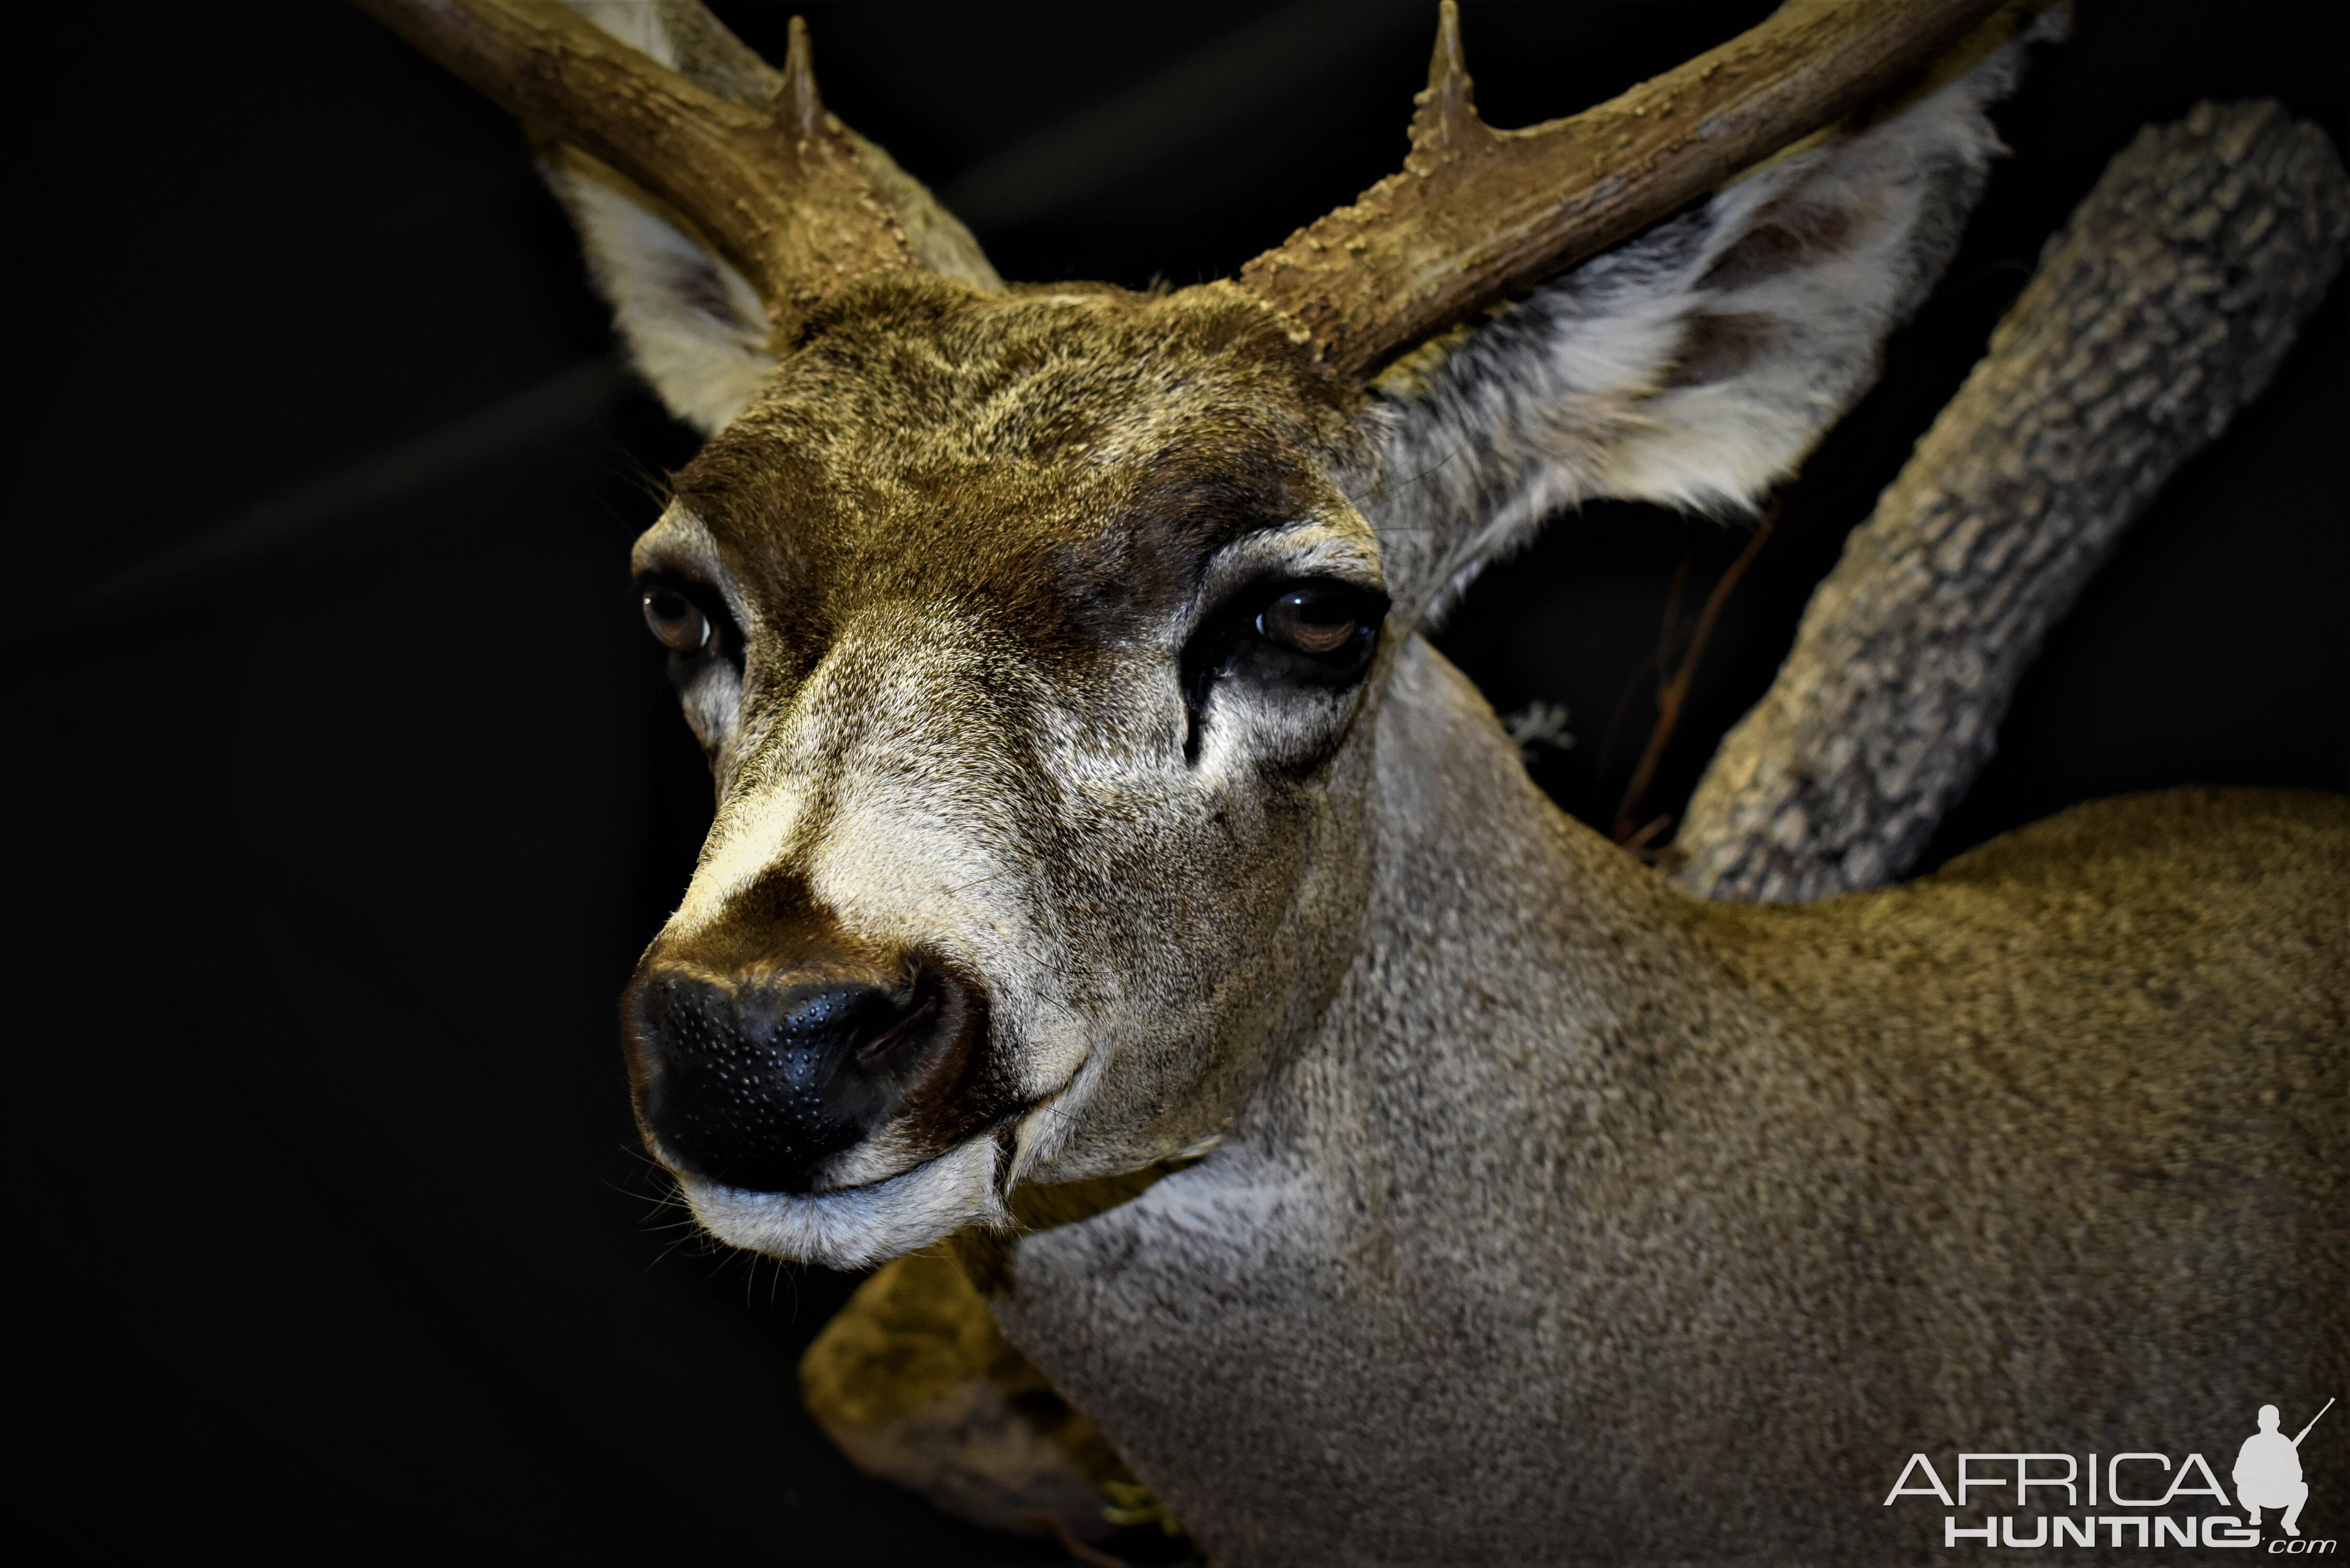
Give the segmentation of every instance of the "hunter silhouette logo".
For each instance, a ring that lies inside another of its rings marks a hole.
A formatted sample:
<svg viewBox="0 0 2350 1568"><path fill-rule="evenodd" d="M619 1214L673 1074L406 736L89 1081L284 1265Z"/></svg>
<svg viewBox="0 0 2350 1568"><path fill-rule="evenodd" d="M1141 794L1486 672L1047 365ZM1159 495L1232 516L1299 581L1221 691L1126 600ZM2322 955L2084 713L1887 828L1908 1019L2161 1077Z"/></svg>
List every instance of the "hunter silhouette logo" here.
<svg viewBox="0 0 2350 1568"><path fill-rule="evenodd" d="M2330 1555L2337 1542L2303 1540L2298 1521L2311 1492L2302 1465L2301 1444L2335 1401L2330 1398L2297 1434L2285 1436L2278 1406L2259 1407L2256 1432L2242 1441L2230 1477L2242 1518L2229 1511L2230 1493L2202 1453L2189 1453L2178 1461L2162 1452L2137 1450L2078 1456L2060 1451L1960 1453L1949 1484L1925 1453L1912 1453L1884 1501L1887 1508L1907 1498L1932 1498L1946 1509L1941 1544L1947 1549L1970 1544L2014 1550L2073 1547L2250 1549L2261 1546L2262 1511L2277 1511L2282 1533L2265 1543L2268 1555ZM1970 1521L1965 1511L2003 1504L2014 1511Z"/></svg>
<svg viewBox="0 0 2350 1568"><path fill-rule="evenodd" d="M2232 1474L2248 1526L2258 1527L2262 1509L2272 1508L2284 1510L2281 1524L2288 1537L2300 1537L2297 1522L2309 1493L2299 1456L2299 1445L2334 1401L2331 1398L2299 1433L2288 1439L2280 1432L2280 1409L2274 1405L2262 1405L2257 1417L2259 1430L2242 1443Z"/></svg>

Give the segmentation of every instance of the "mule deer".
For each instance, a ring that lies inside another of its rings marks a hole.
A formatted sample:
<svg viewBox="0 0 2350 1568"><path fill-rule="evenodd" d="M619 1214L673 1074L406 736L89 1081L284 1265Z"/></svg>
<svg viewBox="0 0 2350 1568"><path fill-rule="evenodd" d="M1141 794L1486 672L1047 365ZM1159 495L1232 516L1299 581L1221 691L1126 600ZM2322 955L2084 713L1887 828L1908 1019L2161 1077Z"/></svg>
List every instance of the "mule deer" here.
<svg viewBox="0 0 2350 1568"><path fill-rule="evenodd" d="M1732 513L1785 477L1873 377L1880 342L1945 264L1995 145L1983 109L2013 77L2027 16L1981 0L1798 0L1752 32L1584 116L1513 133L1476 119L1450 0L1404 170L1224 281L1169 292L1002 284L962 225L818 102L803 26L777 73L691 5L368 0L396 28L534 124L641 370L710 440L634 554L647 613L716 779L718 815L683 902L644 956L623 1004L629 1064L644 1138L714 1235L776 1256L855 1268L992 1228L995 1315L1223 1563L1822 1561L1887 1555L1878 1501L1909 1452L2208 1444L2269 1387L2339 1387L2345 1360L2344 1049L2350 809L2332 797L2189 792L2081 807L1899 888L1799 907L1700 902L1562 815L1534 788L1489 708L1420 635L1472 576L1557 509L1603 495ZM1126 1199L1045 1230L1012 1226L1021 1196L1115 1177Z"/></svg>

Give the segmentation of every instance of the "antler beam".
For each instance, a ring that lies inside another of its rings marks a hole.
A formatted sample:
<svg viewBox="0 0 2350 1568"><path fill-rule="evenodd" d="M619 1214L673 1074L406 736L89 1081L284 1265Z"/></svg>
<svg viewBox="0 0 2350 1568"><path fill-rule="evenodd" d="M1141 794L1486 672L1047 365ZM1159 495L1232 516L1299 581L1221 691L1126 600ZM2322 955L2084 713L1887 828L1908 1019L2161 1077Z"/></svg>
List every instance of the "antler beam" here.
<svg viewBox="0 0 2350 1568"><path fill-rule="evenodd" d="M1360 378L1400 349L1644 228L1730 176L1898 83L2000 7L2002 0L1793 0L1751 31L1584 113L1523 130L1497 132L1477 118L1462 58L1455 0L1443 0L1429 87L1419 95L1405 168L1246 265L1238 282L1293 321L1332 370Z"/></svg>
<svg viewBox="0 0 2350 1568"><path fill-rule="evenodd" d="M860 170L851 133L824 109L815 84L806 26L793 18L788 56L774 97L760 105L722 98L608 36L554 0L358 0L361 6L430 57L539 130L603 161L688 219L758 286L780 334L819 297L858 273L914 266L908 241L890 208Z"/></svg>

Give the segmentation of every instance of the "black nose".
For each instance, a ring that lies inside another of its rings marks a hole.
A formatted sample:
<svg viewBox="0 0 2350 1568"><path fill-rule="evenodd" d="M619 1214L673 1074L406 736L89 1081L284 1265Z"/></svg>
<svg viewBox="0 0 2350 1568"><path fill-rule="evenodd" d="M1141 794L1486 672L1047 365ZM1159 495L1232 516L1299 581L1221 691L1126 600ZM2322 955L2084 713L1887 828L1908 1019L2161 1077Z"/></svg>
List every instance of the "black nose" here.
<svg viewBox="0 0 2350 1568"><path fill-rule="evenodd" d="M662 1149L691 1173L731 1188L806 1193L824 1163L858 1143L898 1106L935 1047L944 978L928 973L902 990L847 979L722 983L690 973L656 969L642 979L630 1000L643 1075L639 1104Z"/></svg>

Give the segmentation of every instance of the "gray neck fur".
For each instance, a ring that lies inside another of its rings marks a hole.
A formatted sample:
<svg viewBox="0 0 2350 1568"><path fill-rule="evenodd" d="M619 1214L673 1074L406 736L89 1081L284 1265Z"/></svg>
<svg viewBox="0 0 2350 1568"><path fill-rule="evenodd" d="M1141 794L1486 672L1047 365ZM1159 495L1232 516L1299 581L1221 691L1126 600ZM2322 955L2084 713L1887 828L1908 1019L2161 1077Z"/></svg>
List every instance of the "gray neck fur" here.
<svg viewBox="0 0 2350 1568"><path fill-rule="evenodd" d="M2341 1278L2339 1239L2222 1260L2210 1210L2250 1204L2236 1157L2282 1154L2305 1187L2342 1187L2314 1164L2341 1135L2317 1123L2241 1125L2266 1075L2193 1027L2165 1041L2126 1007L2102 1032L2062 1017L2065 969L2012 962L1997 996L1885 992L1905 963L1952 974L1969 909L2056 950L2079 933L2023 888L1934 884L1803 909L1730 909L1690 900L1548 805L1466 680L1417 640L1403 651L1378 721L1372 885L1356 959L1311 1040L1274 1066L1221 1147L1119 1209L1021 1241L998 1316L1225 1563L1803 1561L1886 1542L1881 1497L1910 1451L2108 1446L2135 1428L2177 1450L2241 1413L2198 1390L2263 1387L2280 1373L2340 1374L2341 1337L2258 1345L2165 1328L2215 1311L2256 1315L2296 1272ZM2164 1144L2159 1114L2091 1104L2130 1053L2217 1094L2208 1122L2183 1129L2215 1158L2161 1190L2075 1156ZM2039 985L2075 1049L2054 1061L2007 1010ZM2314 1015L2298 1042L2336 1083L2339 1054ZM2115 1426L2040 1430L2100 1409ZM2339 1305L2295 1319L2322 1336Z"/></svg>

